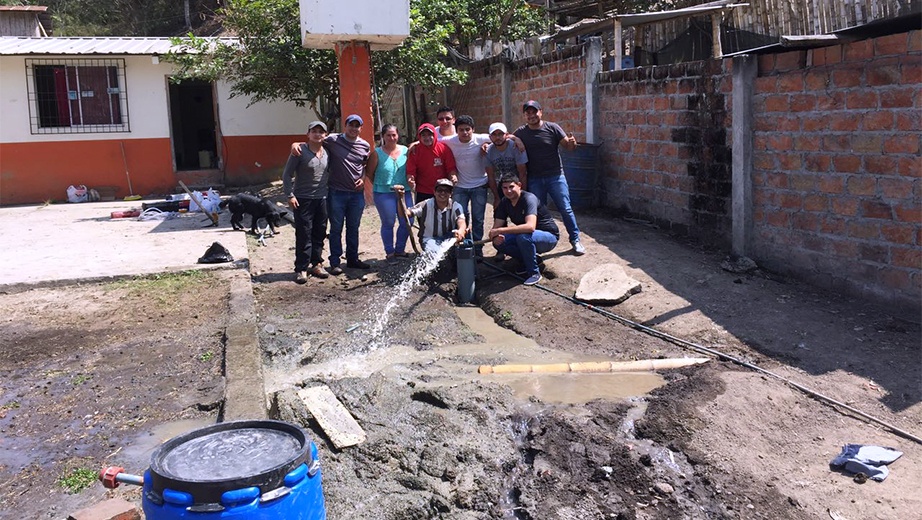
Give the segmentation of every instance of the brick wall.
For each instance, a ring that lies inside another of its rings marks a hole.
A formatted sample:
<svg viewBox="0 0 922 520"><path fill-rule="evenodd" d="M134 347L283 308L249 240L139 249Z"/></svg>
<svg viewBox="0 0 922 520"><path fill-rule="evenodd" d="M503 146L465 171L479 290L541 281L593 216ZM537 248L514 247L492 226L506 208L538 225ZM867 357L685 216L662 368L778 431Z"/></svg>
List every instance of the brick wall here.
<svg viewBox="0 0 922 520"><path fill-rule="evenodd" d="M753 184L754 250L757 261L775 270L806 276L813 283L859 293L875 293L888 299L901 299L919 305L922 259L922 196L920 152L922 60L919 30L815 50L760 56L753 102L754 145Z"/></svg>
<svg viewBox="0 0 922 520"><path fill-rule="evenodd" d="M462 87L452 88L451 93L452 97L450 105L455 111L455 115L469 115L474 119L476 132L486 133L490 123L502 120L502 101L501 96L502 66L497 58L477 63L468 71L469 75L468 82Z"/></svg>
<svg viewBox="0 0 922 520"><path fill-rule="evenodd" d="M662 227L723 242L729 242L732 176L730 118L732 80L729 69L730 61L712 60L654 67L637 68L603 73L600 78L600 133L602 144L602 183L605 190L605 205L635 216L652 219Z"/></svg>
<svg viewBox="0 0 922 520"><path fill-rule="evenodd" d="M572 132L579 142L585 140L586 103L585 94L585 67L584 46L574 46L560 51L556 51L514 62L511 86L512 121L507 121L510 131L525 123L522 107L527 100L536 100L541 104L543 119L559 124L567 132Z"/></svg>
<svg viewBox="0 0 922 520"><path fill-rule="evenodd" d="M465 86L452 89L452 105L457 115L466 114L474 118L477 131L485 133L492 122L502 121L512 131L524 123L521 106L532 98L541 104L544 119L557 123L581 141L585 139L585 99L584 46L580 45L511 63L511 88L512 120L503 121L502 106L502 68L501 57L494 57L474 64L469 71L469 79Z"/></svg>

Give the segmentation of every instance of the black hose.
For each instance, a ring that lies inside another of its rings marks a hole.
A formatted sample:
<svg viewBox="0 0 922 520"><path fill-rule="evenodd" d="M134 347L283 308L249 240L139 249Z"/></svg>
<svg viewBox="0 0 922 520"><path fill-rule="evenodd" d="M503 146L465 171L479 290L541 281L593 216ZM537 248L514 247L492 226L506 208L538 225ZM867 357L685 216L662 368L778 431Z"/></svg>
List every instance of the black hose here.
<svg viewBox="0 0 922 520"><path fill-rule="evenodd" d="M566 295L540 284L534 284L536 288L565 299L627 326L668 342L702 353L711 355L723 361L728 361L772 377L782 381L794 388L825 403L841 408L886 428L898 435L922 444L921 438L846 404L814 391L784 377L740 359L694 343L633 321L618 315ZM524 282L524 278L488 262L482 262L487 266Z"/></svg>

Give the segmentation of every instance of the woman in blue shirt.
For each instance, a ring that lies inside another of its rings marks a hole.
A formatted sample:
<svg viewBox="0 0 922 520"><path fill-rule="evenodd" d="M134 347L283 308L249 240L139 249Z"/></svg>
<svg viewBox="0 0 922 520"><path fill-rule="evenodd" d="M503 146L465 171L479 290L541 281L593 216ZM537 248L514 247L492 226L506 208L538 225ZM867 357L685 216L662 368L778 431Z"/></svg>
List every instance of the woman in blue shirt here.
<svg viewBox="0 0 922 520"><path fill-rule="evenodd" d="M406 186L407 182L406 172L407 148L397 143L399 137L397 129L393 124L386 124L382 130L382 147L376 149L370 160L366 171L371 172L370 179L373 183L373 199L381 220L381 227L380 231L387 259L390 260L396 257L407 257L406 246L410 230L404 219L397 219L397 195L391 188L396 185ZM408 192L404 194L407 207L413 206L412 194ZM395 243L394 231L395 218L398 222L398 226Z"/></svg>

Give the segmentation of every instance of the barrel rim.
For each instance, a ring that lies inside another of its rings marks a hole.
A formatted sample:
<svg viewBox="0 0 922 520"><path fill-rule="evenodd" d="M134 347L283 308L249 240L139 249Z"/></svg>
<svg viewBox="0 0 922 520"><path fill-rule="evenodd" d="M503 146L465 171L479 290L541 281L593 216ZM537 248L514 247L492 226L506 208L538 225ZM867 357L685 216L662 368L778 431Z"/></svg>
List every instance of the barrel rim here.
<svg viewBox="0 0 922 520"><path fill-rule="evenodd" d="M312 458L310 438L305 430L297 425L277 420L241 420L216 424L190 431L170 439L155 449L151 456L150 472L152 489L161 494L165 488L190 493L196 504L209 503L220 503L223 492L254 486L264 493L283 485L285 475L302 464L310 462ZM218 432L249 428L277 430L290 434L301 443L301 448L295 456L286 462L253 475L209 480L183 479L170 474L162 467L163 458L172 450L188 441Z"/></svg>

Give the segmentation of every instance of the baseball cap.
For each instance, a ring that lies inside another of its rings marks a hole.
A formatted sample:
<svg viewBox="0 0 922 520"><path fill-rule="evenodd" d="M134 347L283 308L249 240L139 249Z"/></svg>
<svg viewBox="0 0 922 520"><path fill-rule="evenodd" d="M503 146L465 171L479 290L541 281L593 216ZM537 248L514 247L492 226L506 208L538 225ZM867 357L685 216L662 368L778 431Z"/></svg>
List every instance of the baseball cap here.
<svg viewBox="0 0 922 520"><path fill-rule="evenodd" d="M494 122L496 123L492 123L489 127L489 132L487 133L491 134L497 130L501 130L504 134L508 133L507 127L502 123L500 122Z"/></svg>
<svg viewBox="0 0 922 520"><path fill-rule="evenodd" d="M537 110L542 110L541 106L537 101L533 100L528 100L523 106L523 111L527 110L529 108L533 108Z"/></svg>
<svg viewBox="0 0 922 520"><path fill-rule="evenodd" d="M363 125L364 124L363 120L359 115L355 114L350 114L346 119L344 124L348 124L353 121L358 121L359 125Z"/></svg>
<svg viewBox="0 0 922 520"><path fill-rule="evenodd" d="M312 130L313 128L318 126L322 128L324 132L327 132L327 126L322 121L316 120L311 122L310 122L308 126L308 131Z"/></svg>
<svg viewBox="0 0 922 520"><path fill-rule="evenodd" d="M421 134L423 131L427 131L431 133L435 134L435 127L432 125L428 123L423 123L418 129L417 134Z"/></svg>
<svg viewBox="0 0 922 520"><path fill-rule="evenodd" d="M441 178L436 180L435 184L435 188L436 190L440 187L446 187L453 190L453 186L452 181L446 178Z"/></svg>

